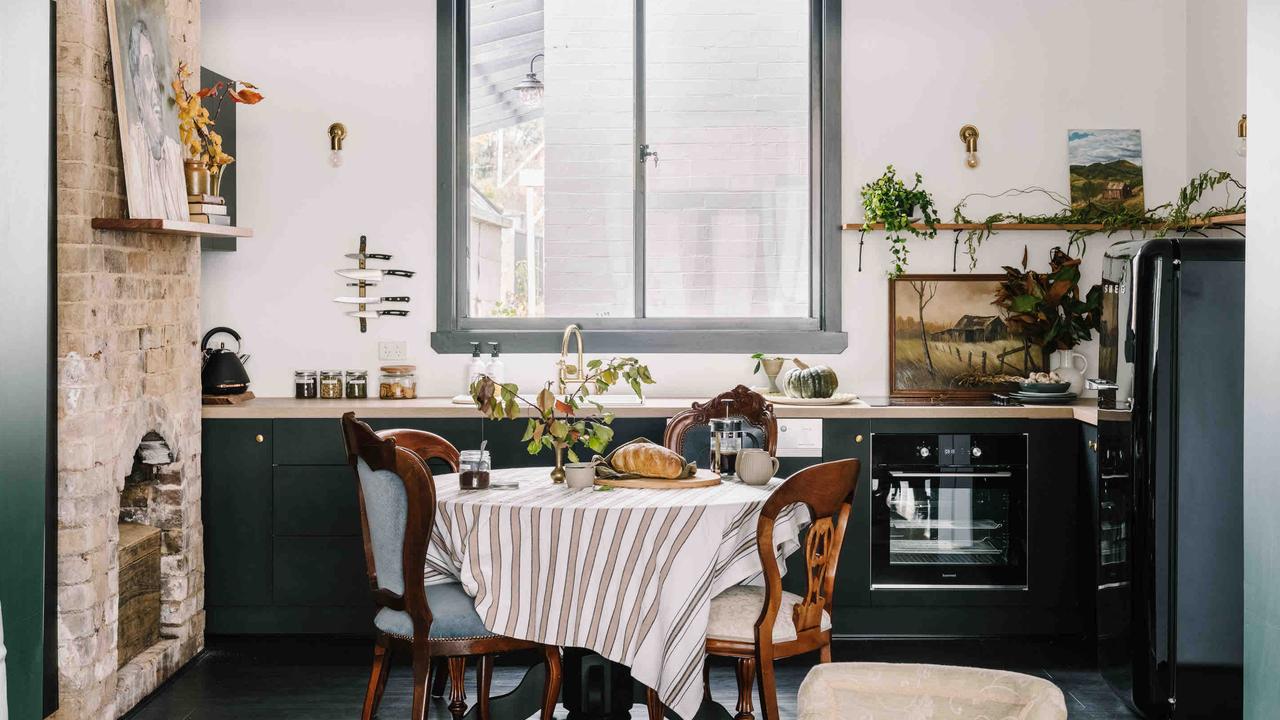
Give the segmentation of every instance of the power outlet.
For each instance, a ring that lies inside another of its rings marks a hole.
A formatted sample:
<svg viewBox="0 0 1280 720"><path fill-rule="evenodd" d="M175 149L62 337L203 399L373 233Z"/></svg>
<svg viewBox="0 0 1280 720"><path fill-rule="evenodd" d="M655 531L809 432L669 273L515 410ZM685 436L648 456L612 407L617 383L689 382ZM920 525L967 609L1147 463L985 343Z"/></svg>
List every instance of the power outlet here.
<svg viewBox="0 0 1280 720"><path fill-rule="evenodd" d="M403 361L407 360L407 343L404 341L382 341L378 342L379 361Z"/></svg>

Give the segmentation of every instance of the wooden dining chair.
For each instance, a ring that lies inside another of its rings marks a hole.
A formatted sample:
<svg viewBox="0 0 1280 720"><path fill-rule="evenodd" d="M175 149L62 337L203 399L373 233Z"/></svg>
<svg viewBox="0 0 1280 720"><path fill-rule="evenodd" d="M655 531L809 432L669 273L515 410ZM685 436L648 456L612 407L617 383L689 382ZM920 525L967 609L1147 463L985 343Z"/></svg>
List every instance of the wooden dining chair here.
<svg viewBox="0 0 1280 720"><path fill-rule="evenodd" d="M757 526L757 546L765 582L764 586L740 585L729 589L712 599L706 645L707 655L735 658L738 695L735 720L753 720L752 681L757 681L764 720L780 720L773 661L818 650L822 664L831 661L831 624L833 591L839 557L860 470L860 461L851 459L818 464L799 471L783 482L764 503ZM780 512L797 502L808 507L811 519L803 551L807 573L804 597L783 591L773 531ZM647 699L650 720L660 720L664 711L653 690L649 688Z"/></svg>
<svg viewBox="0 0 1280 720"><path fill-rule="evenodd" d="M688 460L702 464L707 461L710 450L710 431L707 425L712 418L736 417L745 421L747 434L754 446L767 450L771 456L776 455L778 439L778 428L773 406L760 394L743 385L739 385L732 389L718 395L704 403L693 403L692 407L673 416L667 426L664 436L664 446L680 454Z"/></svg>
<svg viewBox="0 0 1280 720"><path fill-rule="evenodd" d="M414 675L411 720L425 720L432 659L446 658L451 688L449 710L456 720L467 711L464 680L467 658L476 657L478 715L483 720L489 718L489 694L495 654L530 649L542 650L548 670L541 717L550 720L560 691L561 662L558 648L494 634L483 625L472 600L459 583L425 586L425 557L434 522L436 505L434 481L423 454L457 464L457 451L440 437L420 431L392 430L378 434L348 411L341 421L349 461L355 472L366 565L374 603L380 608L374 619L376 634L373 664L363 706L362 719L370 720L377 711L388 679L392 652L409 651Z"/></svg>

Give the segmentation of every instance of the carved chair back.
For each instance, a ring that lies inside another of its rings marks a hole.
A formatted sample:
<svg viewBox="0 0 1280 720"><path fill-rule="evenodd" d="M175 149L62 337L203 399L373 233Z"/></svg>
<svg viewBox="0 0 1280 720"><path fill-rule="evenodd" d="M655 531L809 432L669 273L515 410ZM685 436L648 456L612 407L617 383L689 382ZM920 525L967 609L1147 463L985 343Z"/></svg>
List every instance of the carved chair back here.
<svg viewBox="0 0 1280 720"><path fill-rule="evenodd" d="M342 418L342 428L349 461L356 475L360 517L367 571L374 602L379 606L406 612L412 618L415 635L427 636L432 620L424 586L425 558L435 514L435 488L433 479L424 459L416 452L400 446L395 436L382 437L348 411Z"/></svg>
<svg viewBox="0 0 1280 720"><path fill-rule="evenodd" d="M806 571L806 591L800 602L794 606L794 622L798 633L819 628L823 611L831 612L835 578L842 543L850 513L860 471L860 462L854 458L814 465L794 473L772 494L763 507L758 525L758 550L764 570L766 589L766 602L756 626L758 640L772 640L772 631L781 602L782 589L773 532L778 515L791 504L803 504L809 509L811 521L803 551Z"/></svg>
<svg viewBox="0 0 1280 720"><path fill-rule="evenodd" d="M704 463L709 446L709 429L705 426L714 418L738 417L744 420L748 426L748 433L756 438L759 447L767 450L771 456L776 455L778 436L777 422L772 405L761 395L741 384L731 390L720 394L705 403L694 403L691 409L677 414L669 422L664 435L664 446L682 455L688 460Z"/></svg>

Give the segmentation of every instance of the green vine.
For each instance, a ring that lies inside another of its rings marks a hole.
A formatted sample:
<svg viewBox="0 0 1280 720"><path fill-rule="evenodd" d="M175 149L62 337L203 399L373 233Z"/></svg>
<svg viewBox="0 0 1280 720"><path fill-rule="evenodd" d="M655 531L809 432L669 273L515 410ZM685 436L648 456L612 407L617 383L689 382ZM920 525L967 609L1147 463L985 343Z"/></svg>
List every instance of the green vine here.
<svg viewBox="0 0 1280 720"><path fill-rule="evenodd" d="M1099 225L1100 229L1071 229L1067 252L1082 255L1086 249L1086 238L1101 233L1109 236L1122 231L1151 232L1157 237L1164 237L1169 231L1205 223L1211 216L1245 213L1245 186L1225 171L1208 170L1194 177L1180 191L1176 202L1163 204L1149 210L1135 211L1121 206L1090 201L1076 208L1062 195L1038 186L1011 189L998 194L972 193L961 199L953 211L954 223L982 225L965 233L964 239L971 270L977 266L976 254L981 245L995 233L999 223L1039 225ZM972 220L964 214L964 208L972 197L998 198L1037 194L1044 195L1062 208L1057 213L1031 214L997 212L981 220ZM1223 185L1228 195L1224 205L1216 205L1197 212L1191 210L1206 194ZM1240 190L1240 196L1233 201L1232 189Z"/></svg>
<svg viewBox="0 0 1280 720"><path fill-rule="evenodd" d="M907 234L922 238L935 238L938 217L931 194L922 189L923 181L921 174L916 172L914 185L909 189L897 176L894 166L889 164L880 178L863 186L861 192L864 214L863 233L870 229L876 222L883 223L888 236L893 267L889 273L890 277L896 277L904 273L908 264ZM914 226L912 216L917 209L920 213L922 223L928 228L922 231Z"/></svg>

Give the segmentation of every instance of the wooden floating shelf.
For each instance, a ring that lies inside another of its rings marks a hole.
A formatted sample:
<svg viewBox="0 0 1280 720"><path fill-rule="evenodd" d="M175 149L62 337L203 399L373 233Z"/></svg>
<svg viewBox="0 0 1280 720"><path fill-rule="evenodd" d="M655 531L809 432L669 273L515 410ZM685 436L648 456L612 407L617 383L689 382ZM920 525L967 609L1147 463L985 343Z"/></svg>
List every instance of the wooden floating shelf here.
<svg viewBox="0 0 1280 720"><path fill-rule="evenodd" d="M94 229L139 232L190 237L224 237L237 238L253 236L253 230L249 228L193 222L179 221L160 219L93 218L90 225Z"/></svg>
<svg viewBox="0 0 1280 720"><path fill-rule="evenodd" d="M995 232L1006 231L1104 231L1103 224L1045 224L1023 223L995 223L990 227ZM1246 213L1215 216L1187 225L1188 229L1230 226L1244 226L1246 222ZM984 229L985 225L978 223L936 223L935 228L939 231L964 231ZM841 226L844 231L861 231L864 226L860 223L851 223ZM885 229L883 223L876 223L867 228L872 231ZM924 223L915 223L911 226L918 230L928 230ZM1147 226L1147 229L1154 229L1160 226Z"/></svg>

